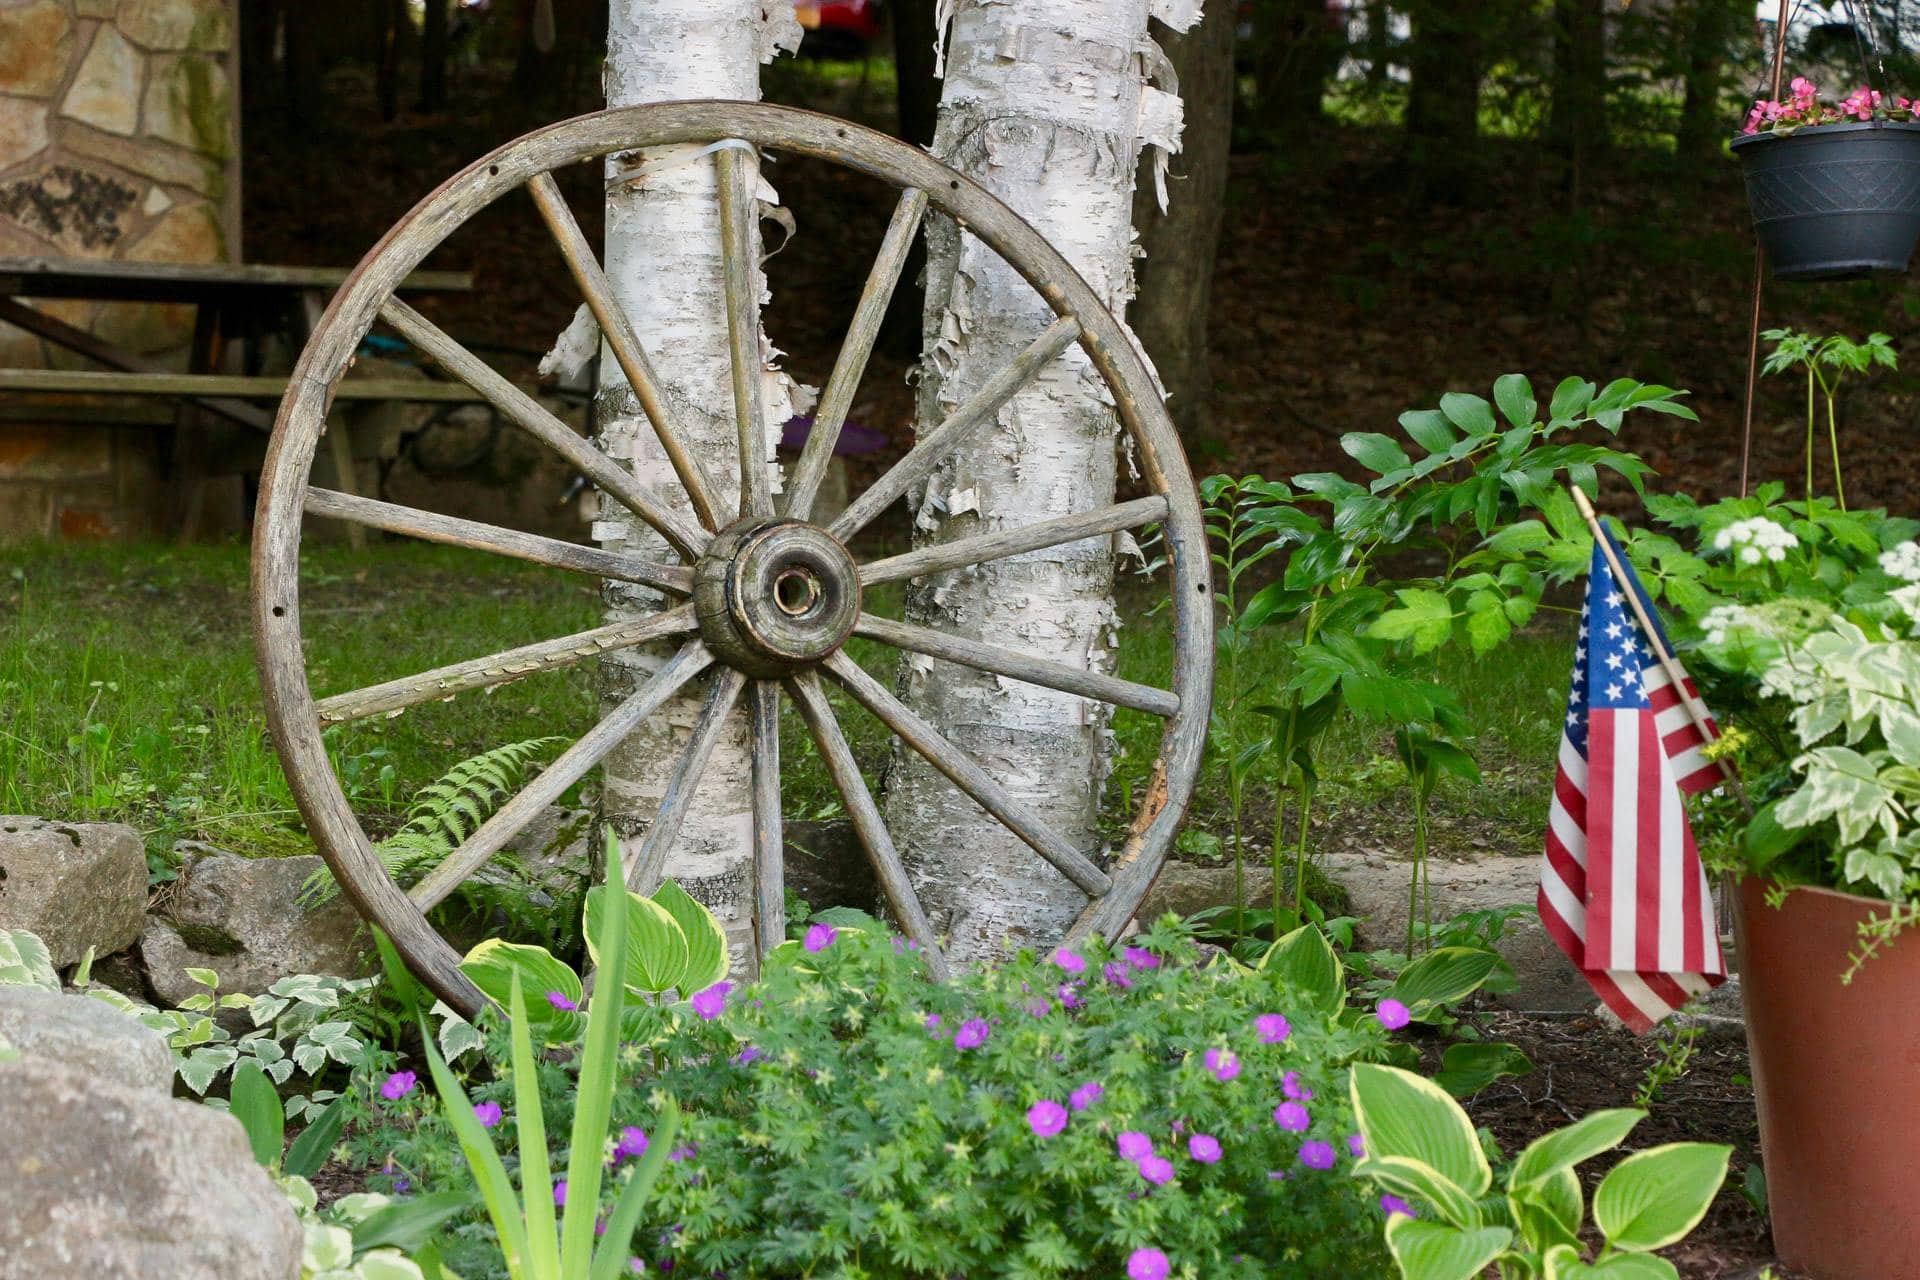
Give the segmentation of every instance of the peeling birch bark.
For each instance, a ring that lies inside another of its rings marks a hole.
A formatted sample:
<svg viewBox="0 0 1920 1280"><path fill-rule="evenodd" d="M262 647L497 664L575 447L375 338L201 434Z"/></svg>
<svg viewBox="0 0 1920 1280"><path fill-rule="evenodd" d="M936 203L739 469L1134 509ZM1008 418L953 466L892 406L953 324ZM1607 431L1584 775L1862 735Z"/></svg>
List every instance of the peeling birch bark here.
<svg viewBox="0 0 1920 1280"><path fill-rule="evenodd" d="M607 157L605 269L615 296L644 344L659 376L675 426L714 482L723 516L737 509L740 479L731 385L716 167L706 148L684 146ZM759 99L759 65L797 46L800 31L789 0L611 0L605 78L609 107L695 98ZM754 972L752 824L747 720L736 710L722 733L666 862L666 873L715 912L727 933L736 973ZM701 709L709 677L692 683L612 752L603 763L601 809L631 856L638 851ZM690 513L686 494L611 352L602 351L598 445ZM626 698L671 656L672 646L642 646L611 654L603 662L605 700L609 708ZM799 388L772 368L774 351L761 337L765 463L774 476L779 425L792 415ZM658 535L609 501L592 534L603 547L671 558ZM608 580L602 584L610 624L650 615L673 603L652 589ZM579 349L579 318L562 348ZM759 298L766 299L765 280L755 269ZM760 198L773 204L773 192L761 181ZM757 226L750 237L757 261L760 242Z"/></svg>
<svg viewBox="0 0 1920 1280"><path fill-rule="evenodd" d="M948 41L935 154L984 184L1052 241L1117 315L1132 295L1131 201L1142 145L1176 146L1179 128L1178 97L1149 87L1149 73L1165 61L1146 37L1149 15L1183 28L1198 17L1199 0L942 0L939 13ZM1078 347L1071 348L997 415L995 426L937 470L913 497L917 545L935 544L1111 503L1115 494L1117 421L1105 388ZM1080 890L914 754L896 750L889 777L887 813L927 910L957 962L1004 952L1060 935L1087 900ZM1084 851L1097 851L1099 804L1108 768L1109 710L1103 703L908 654L899 674L904 701L982 763L1013 796ZM1111 541L1096 539L918 579L907 593L909 621L1095 671L1108 672L1117 636ZM925 336L916 416L924 431L976 390L1054 319L1047 305L998 256L944 218L929 220Z"/></svg>

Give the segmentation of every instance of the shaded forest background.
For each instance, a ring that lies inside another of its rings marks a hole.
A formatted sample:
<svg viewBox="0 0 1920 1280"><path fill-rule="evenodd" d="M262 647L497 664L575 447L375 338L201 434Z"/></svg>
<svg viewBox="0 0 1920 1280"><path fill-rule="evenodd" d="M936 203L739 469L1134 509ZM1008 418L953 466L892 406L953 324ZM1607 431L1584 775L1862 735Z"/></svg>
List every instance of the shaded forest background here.
<svg viewBox="0 0 1920 1280"><path fill-rule="evenodd" d="M1159 214L1145 173L1135 213L1143 250L1131 319L1162 373L1197 471L1287 473L1340 466L1342 432L1381 429L1403 410L1520 370L1536 380L1627 375L1691 389L1702 422L1641 425L1627 442L1664 473L1656 485L1718 495L1736 487L1753 252L1741 178L1724 145L1767 76L1773 27L1743 0L1426 0L1388 5L1377 0L1210 0L1203 24L1183 38L1158 30L1187 109L1185 151L1171 162L1171 212ZM434 185L490 148L533 128L600 107L606 0L552 0L550 27L535 0L343 0L325 6L265 0L243 8L245 257L263 261L348 265ZM796 157L781 157L769 173L799 233L770 264L769 332L802 382L822 382L844 326L892 202L880 186ZM762 73L767 99L849 117L922 144L932 136L934 0L889 0L870 42L822 29ZM448 242L432 264L476 271L474 295L440 300L437 319L526 375L578 301L528 202L504 201ZM1840 90L1871 78L1892 92L1913 92L1920 3L1792 5L1788 70ZM1857 498L1910 508L1916 473L1905 439L1915 383L1904 371L1853 385L1843 406L1849 487ZM1891 334L1902 349L1920 322L1920 294L1907 279L1766 288L1762 324ZM854 416L901 447L909 438L919 302L905 287ZM1762 380L1753 448L1756 479L1797 477L1804 420L1803 388L1788 380ZM591 234L599 223L598 175L583 166L562 183Z"/></svg>

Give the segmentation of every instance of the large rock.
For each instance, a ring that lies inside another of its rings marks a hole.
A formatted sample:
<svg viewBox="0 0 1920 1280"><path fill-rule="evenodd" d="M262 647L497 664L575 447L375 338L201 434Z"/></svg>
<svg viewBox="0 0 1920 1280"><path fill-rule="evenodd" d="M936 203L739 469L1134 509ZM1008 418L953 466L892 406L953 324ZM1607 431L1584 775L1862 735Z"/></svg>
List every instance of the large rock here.
<svg viewBox="0 0 1920 1280"><path fill-rule="evenodd" d="M1135 920L1143 927L1149 927L1168 911L1185 918L1211 908L1233 905L1236 901L1234 871L1232 865L1206 866L1173 860L1164 865L1135 913ZM1249 861L1243 863L1243 887L1248 907L1269 906L1274 878L1270 867Z"/></svg>
<svg viewBox="0 0 1920 1280"><path fill-rule="evenodd" d="M0 816L0 927L29 930L47 945L56 968L76 964L89 947L102 956L121 950L140 938L147 904L148 871L142 838L132 827L120 824L68 824L21 816Z"/></svg>
<svg viewBox="0 0 1920 1280"><path fill-rule="evenodd" d="M170 1094L173 1072L172 1055L164 1036L104 1002L84 995L54 992L28 986L0 986L0 1038L23 1054L83 1073L89 1072L130 1088Z"/></svg>
<svg viewBox="0 0 1920 1280"><path fill-rule="evenodd" d="M1530 908L1525 916L1509 921L1497 946L1517 975L1519 988L1492 998L1504 1007L1531 1013L1587 1013L1598 1003L1590 986L1547 936L1532 909L1540 877L1538 858L1490 856L1465 862L1430 858L1426 870L1431 884L1431 915L1437 925L1461 913L1519 905ZM1321 861L1324 872L1348 892L1351 913L1361 918L1356 937L1363 949L1405 949L1412 862L1377 851L1326 853Z"/></svg>
<svg viewBox="0 0 1920 1280"><path fill-rule="evenodd" d="M0 1066L0 1205L0 1280L48 1280L57 1277L164 1277L168 1280L290 1280L299 1274L303 1231L281 1192L253 1158L243 1130L234 1117L197 1103L176 1100L87 1075L59 1062L25 1056Z"/></svg>
<svg viewBox="0 0 1920 1280"><path fill-rule="evenodd" d="M140 943L151 987L161 1000L173 1005L201 990L183 971L190 966L214 970L223 992L261 993L276 980L295 974L312 973L351 977L371 971L371 937L350 904L337 893L317 908L303 904L303 886L324 865L318 856L249 859L218 852L189 852L165 909L151 918Z"/></svg>

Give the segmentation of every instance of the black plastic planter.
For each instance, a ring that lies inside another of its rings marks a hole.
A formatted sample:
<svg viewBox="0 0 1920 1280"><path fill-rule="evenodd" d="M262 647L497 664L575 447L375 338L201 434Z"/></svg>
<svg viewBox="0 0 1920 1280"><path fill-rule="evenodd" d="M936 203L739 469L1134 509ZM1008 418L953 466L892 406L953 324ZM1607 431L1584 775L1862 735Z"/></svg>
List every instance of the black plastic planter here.
<svg viewBox="0 0 1920 1280"><path fill-rule="evenodd" d="M1743 165L1753 219L1775 278L1789 281L1839 280L1875 274L1904 272L1920 235L1920 122L1863 122L1803 128L1785 136L1763 133L1734 138L1732 146Z"/></svg>

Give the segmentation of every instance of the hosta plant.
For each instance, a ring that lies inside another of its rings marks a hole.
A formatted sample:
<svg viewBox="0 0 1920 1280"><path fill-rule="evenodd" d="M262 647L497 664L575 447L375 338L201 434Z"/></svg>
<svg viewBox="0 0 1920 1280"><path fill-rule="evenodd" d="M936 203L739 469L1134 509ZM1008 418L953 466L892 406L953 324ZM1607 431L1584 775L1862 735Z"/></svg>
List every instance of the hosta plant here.
<svg viewBox="0 0 1920 1280"><path fill-rule="evenodd" d="M1704 1217L1725 1178L1730 1146L1680 1142L1642 1150L1619 1160L1600 1182L1591 1199L1591 1226L1600 1243L1589 1251L1588 1212L1578 1166L1622 1144L1645 1113L1631 1108L1597 1111L1526 1146L1497 1181L1482 1137L1455 1101L1431 1082L1392 1066L1362 1063L1352 1068L1348 1089L1366 1153L1351 1172L1378 1188L1389 1214L1385 1239L1403 1280L1474 1280L1492 1268L1504 1280L1680 1280L1675 1266L1654 1252L1683 1240Z"/></svg>

